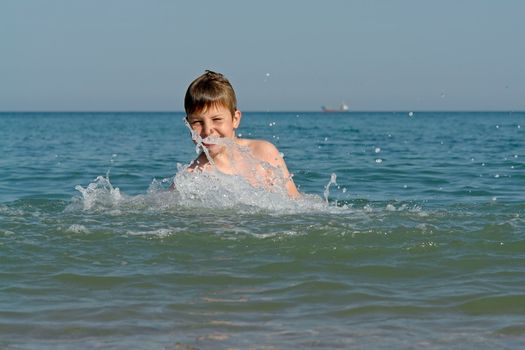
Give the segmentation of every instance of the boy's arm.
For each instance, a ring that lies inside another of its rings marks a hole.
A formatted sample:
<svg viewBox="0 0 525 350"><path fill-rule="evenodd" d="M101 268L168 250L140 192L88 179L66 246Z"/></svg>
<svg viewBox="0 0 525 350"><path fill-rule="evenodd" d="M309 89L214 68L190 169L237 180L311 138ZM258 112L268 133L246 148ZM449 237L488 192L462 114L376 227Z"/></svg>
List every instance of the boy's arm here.
<svg viewBox="0 0 525 350"><path fill-rule="evenodd" d="M299 197L300 195L290 174L287 167L283 157L278 150L272 143L265 141L259 141L255 149L257 158L265 161L274 167L281 169L283 177L287 180L285 186L289 196L293 198Z"/></svg>

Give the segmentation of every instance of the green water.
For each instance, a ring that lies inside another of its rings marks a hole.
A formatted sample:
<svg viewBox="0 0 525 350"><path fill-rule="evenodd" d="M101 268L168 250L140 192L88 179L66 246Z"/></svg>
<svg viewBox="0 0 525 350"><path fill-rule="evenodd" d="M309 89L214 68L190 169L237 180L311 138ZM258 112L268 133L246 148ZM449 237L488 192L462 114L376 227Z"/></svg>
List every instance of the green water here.
<svg viewBox="0 0 525 350"><path fill-rule="evenodd" d="M0 115L0 282L0 347L10 349L284 349L301 348L324 349L420 349L517 349L525 345L525 223L523 113L417 113L411 119L404 113L351 113L337 116L299 113L245 113L242 136L264 138L276 142L305 197L297 202L254 191L221 177L194 200L165 191L176 171L176 163L189 162L196 153L178 114L4 114ZM337 182L328 188L328 205L323 195L333 172ZM91 183L92 191L83 195L74 186L87 189Z"/></svg>

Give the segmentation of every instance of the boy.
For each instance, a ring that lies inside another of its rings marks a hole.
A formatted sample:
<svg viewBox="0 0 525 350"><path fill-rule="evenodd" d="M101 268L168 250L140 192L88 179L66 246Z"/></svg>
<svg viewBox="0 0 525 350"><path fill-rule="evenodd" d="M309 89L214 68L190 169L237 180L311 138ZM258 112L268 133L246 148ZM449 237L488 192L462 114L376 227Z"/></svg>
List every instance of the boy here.
<svg viewBox="0 0 525 350"><path fill-rule="evenodd" d="M283 157L274 145L267 141L236 138L235 130L240 126L241 113L237 108L236 96L233 88L224 75L207 70L190 84L187 90L184 103L186 114L186 120L192 131L193 141L201 147L202 151L198 157L188 167L188 171L208 171L214 167L219 171L226 174L242 176L246 181L255 187L263 187L272 191L285 190L288 195L294 198L298 197L299 193L289 173Z"/></svg>

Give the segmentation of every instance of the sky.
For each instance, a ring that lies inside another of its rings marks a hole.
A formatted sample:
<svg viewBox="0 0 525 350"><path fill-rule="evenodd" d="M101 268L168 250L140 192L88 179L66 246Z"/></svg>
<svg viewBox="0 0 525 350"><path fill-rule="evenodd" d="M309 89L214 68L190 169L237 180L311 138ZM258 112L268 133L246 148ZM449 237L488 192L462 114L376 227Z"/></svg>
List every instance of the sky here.
<svg viewBox="0 0 525 350"><path fill-rule="evenodd" d="M456 110L525 110L525 51L524 28L525 0L329 0L201 1L135 0L0 0L0 111L182 111L184 94L189 83L207 68L227 75L236 90L240 109L244 111L319 111L322 105L337 107L344 100L355 111Z"/></svg>

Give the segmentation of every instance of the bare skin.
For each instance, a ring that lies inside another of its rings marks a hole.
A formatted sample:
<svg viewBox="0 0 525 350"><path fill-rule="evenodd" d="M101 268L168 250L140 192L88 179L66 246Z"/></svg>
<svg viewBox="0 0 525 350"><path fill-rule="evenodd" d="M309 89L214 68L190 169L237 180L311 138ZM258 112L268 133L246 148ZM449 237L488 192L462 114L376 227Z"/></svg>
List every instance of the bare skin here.
<svg viewBox="0 0 525 350"><path fill-rule="evenodd" d="M262 186L270 189L274 186L284 186L289 196L294 198L298 197L299 193L290 175L284 160L275 146L271 143L263 140L241 139L236 137L235 130L240 124L241 112L237 110L233 114L226 108L220 105L213 105L203 110L188 116L187 120L194 133L203 140L202 144L207 149L210 160L203 151L193 162L187 170L192 171L198 170L203 171L211 170L210 158L217 170L226 174L243 176L250 184L256 187Z"/></svg>

